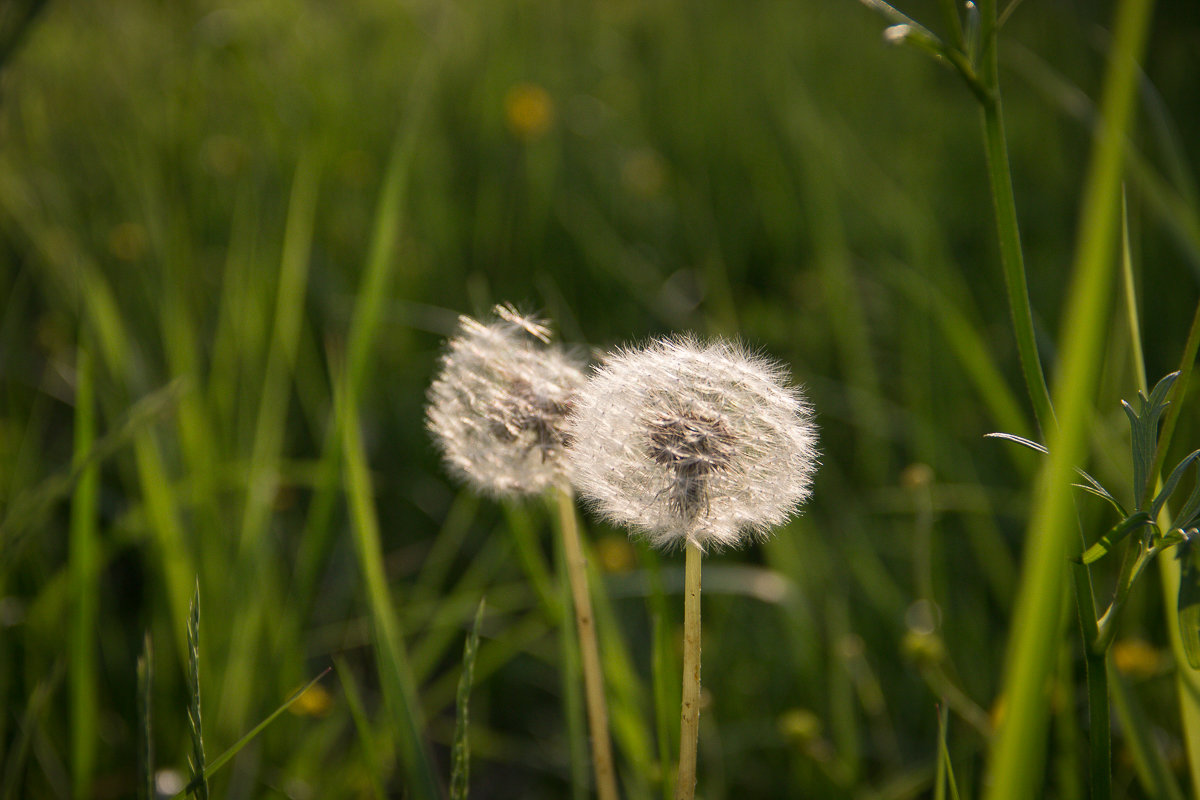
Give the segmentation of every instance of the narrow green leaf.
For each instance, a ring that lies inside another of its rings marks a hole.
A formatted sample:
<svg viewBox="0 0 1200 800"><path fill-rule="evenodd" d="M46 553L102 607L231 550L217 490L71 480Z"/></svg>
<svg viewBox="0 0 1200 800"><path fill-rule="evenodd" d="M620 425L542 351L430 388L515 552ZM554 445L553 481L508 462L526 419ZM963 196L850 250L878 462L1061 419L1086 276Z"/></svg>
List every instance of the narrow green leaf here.
<svg viewBox="0 0 1200 800"><path fill-rule="evenodd" d="M1085 471L1077 467L1074 471L1088 483L1085 484L1071 484L1074 486L1104 499L1114 506L1123 517L1129 516L1121 503L1095 478ZM1049 454L1046 447L1023 437L1006 433L987 433L984 438L996 438L1011 441L1045 455Z"/></svg>
<svg viewBox="0 0 1200 800"><path fill-rule="evenodd" d="M455 733L452 748L452 770L450 784L450 800L466 800L469 786L469 760L470 756L468 732L469 714L469 700L473 677L476 655L478 649L480 628L485 606L485 599L481 599L476 612L473 627L464 645L463 664L458 689Z"/></svg>
<svg viewBox="0 0 1200 800"><path fill-rule="evenodd" d="M1196 484L1184 505L1180 510L1176 518L1176 527L1180 527L1185 528L1192 525L1200 519L1200 470L1197 474Z"/></svg>
<svg viewBox="0 0 1200 800"><path fill-rule="evenodd" d="M341 656L335 656L334 662L347 704L360 741L368 775L376 800L386 800L387 795L383 785L382 770L376 744L376 737L365 711L359 690L349 667Z"/></svg>
<svg viewBox="0 0 1200 800"><path fill-rule="evenodd" d="M352 537L356 555L363 576L370 615L375 636L374 652L386 707L392 719L393 730L410 795L418 800L433 800L441 796L424 740L424 718L400 622L386 576L380 530L375 508L374 494L356 409L343 385L337 385L338 413L345 416L337 425L342 436L342 462L345 466L344 482L350 509Z"/></svg>
<svg viewBox="0 0 1200 800"><path fill-rule="evenodd" d="M1178 546L1178 558L1181 566L1181 574L1177 604L1180 635L1187 660L1192 669L1200 669L1200 551L1189 541Z"/></svg>
<svg viewBox="0 0 1200 800"><path fill-rule="evenodd" d="M1151 513L1155 517L1173 493L1188 467L1200 457L1200 450L1196 450L1184 458L1172 472L1154 500ZM1191 493L1184 505L1177 514L1171 527L1187 528L1192 521L1192 517L1200 506L1200 469L1198 469L1196 486Z"/></svg>
<svg viewBox="0 0 1200 800"><path fill-rule="evenodd" d="M946 741L948 730L948 721L949 708L947 704L943 703L939 706L938 757L938 763L937 768L938 778L935 790L938 797L945 797L945 791L942 784L948 784L950 800L961 800Z"/></svg>
<svg viewBox="0 0 1200 800"><path fill-rule="evenodd" d="M1031 449L1044 455L1048 454L1048 450L1045 446L1020 436L1001 432L992 432L984 435L984 438L995 438L1010 441Z"/></svg>
<svg viewBox="0 0 1200 800"><path fill-rule="evenodd" d="M333 667L326 667L321 673L291 695L276 709L242 737L233 745L207 764L202 773L194 778L176 797L195 791L201 786L207 786L207 779L226 764L264 729L303 695L331 671Z"/></svg>
<svg viewBox="0 0 1200 800"><path fill-rule="evenodd" d="M1079 469L1075 471L1089 483L1085 484L1071 484L1075 487L1093 494L1109 502L1118 512L1123 518L1129 516L1123 505L1102 485L1097 480L1087 473Z"/></svg>
<svg viewBox="0 0 1200 800"><path fill-rule="evenodd" d="M1116 524L1081 556L1080 560L1084 565L1093 563L1109 553L1124 537L1137 528L1149 524L1150 516L1145 512L1137 512Z"/></svg>

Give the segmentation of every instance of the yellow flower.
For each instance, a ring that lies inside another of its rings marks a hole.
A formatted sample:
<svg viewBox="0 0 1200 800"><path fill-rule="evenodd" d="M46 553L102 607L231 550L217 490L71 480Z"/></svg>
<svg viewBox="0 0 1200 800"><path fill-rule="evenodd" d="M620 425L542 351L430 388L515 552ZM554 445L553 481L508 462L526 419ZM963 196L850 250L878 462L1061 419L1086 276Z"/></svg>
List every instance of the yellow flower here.
<svg viewBox="0 0 1200 800"><path fill-rule="evenodd" d="M1154 676L1162 670L1164 661L1162 652L1145 641L1138 639L1123 639L1113 644L1113 655L1114 663L1121 672L1131 677L1144 678Z"/></svg>
<svg viewBox="0 0 1200 800"><path fill-rule="evenodd" d="M298 716L307 716L318 717L326 715L333 708L333 700L331 694L319 684L314 684L289 706L289 711Z"/></svg>
<svg viewBox="0 0 1200 800"><path fill-rule="evenodd" d="M511 87L505 96L504 105L506 121L511 132L518 138L527 142L540 138L550 128L554 118L554 104L549 94L543 87L533 84L522 83Z"/></svg>

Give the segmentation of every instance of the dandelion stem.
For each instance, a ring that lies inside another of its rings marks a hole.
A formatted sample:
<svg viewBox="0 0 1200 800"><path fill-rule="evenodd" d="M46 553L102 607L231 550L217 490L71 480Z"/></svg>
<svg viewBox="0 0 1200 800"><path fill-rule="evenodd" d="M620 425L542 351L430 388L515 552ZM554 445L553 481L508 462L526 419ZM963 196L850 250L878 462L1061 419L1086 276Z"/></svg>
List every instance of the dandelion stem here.
<svg viewBox="0 0 1200 800"><path fill-rule="evenodd" d="M600 800L617 800L618 796L609 732L607 707L586 569L586 559L583 552L575 512L573 493L566 489L558 488L554 492L569 579L571 586L583 671L597 793Z"/></svg>
<svg viewBox="0 0 1200 800"><path fill-rule="evenodd" d="M695 543L689 541L686 546L685 571L685 598L680 752L675 800L692 800L695 791L700 694L701 642L700 612L701 582L701 551Z"/></svg>

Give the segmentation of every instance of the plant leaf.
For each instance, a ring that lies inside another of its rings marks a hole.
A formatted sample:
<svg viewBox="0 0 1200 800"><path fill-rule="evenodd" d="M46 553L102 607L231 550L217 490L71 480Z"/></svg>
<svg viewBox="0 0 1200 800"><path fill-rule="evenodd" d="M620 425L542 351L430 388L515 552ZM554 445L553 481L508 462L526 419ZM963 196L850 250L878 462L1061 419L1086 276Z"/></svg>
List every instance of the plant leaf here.
<svg viewBox="0 0 1200 800"><path fill-rule="evenodd" d="M1200 550L1192 542L1185 542L1179 545L1177 558L1181 561L1181 577L1177 605L1179 630L1185 654L1192 669L1200 669Z"/></svg>
<svg viewBox="0 0 1200 800"><path fill-rule="evenodd" d="M1082 489L1106 500L1116 508L1123 518L1129 516L1122 505L1099 481L1082 469L1076 467L1075 470L1088 484L1071 484L1076 487ZM994 432L985 434L985 438L995 438L1010 441L1035 451L1044 455L1048 454L1048 450L1045 446L1020 436L1013 434Z"/></svg>
<svg viewBox="0 0 1200 800"><path fill-rule="evenodd" d="M1160 510L1174 492L1186 470L1200 455L1200 450L1196 450L1187 456L1174 468L1162 487L1158 495L1154 498L1150 512L1152 516L1156 518ZM1181 519L1175 523L1172 527L1187 527L1186 519L1182 517L1183 510L1181 510ZM1185 511L1192 502L1191 496L1184 507Z"/></svg>
<svg viewBox="0 0 1200 800"><path fill-rule="evenodd" d="M1130 422L1131 434L1131 448L1133 468L1133 488L1137 511L1141 508L1151 470L1153 466L1157 444L1158 422L1168 403L1166 397L1180 372L1176 371L1165 376L1155 386L1147 397L1139 391L1138 396L1140 409L1136 411L1129 403L1122 401L1122 406Z"/></svg>
<svg viewBox="0 0 1200 800"><path fill-rule="evenodd" d="M992 432L984 435L984 438L995 438L1010 441L1031 449L1044 455L1048 454L1048 450L1045 446L1020 436L1001 432Z"/></svg>
<svg viewBox="0 0 1200 800"><path fill-rule="evenodd" d="M1151 517L1145 512L1137 512L1120 522L1103 535L1100 540L1086 550L1080 558L1080 562L1086 565L1093 563L1109 553L1122 539L1135 529L1149 523Z"/></svg>
<svg viewBox="0 0 1200 800"><path fill-rule="evenodd" d="M1197 470L1196 484L1184 505L1177 514L1176 520L1173 524L1173 527L1187 528L1196 522L1200 517L1200 469Z"/></svg>

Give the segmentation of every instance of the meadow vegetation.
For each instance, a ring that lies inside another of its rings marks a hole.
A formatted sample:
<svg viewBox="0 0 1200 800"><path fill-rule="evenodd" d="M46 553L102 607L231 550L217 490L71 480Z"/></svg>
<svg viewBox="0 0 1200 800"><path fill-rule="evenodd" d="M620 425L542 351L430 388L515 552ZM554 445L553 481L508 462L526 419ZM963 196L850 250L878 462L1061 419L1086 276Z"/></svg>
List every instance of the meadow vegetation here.
<svg viewBox="0 0 1200 800"><path fill-rule="evenodd" d="M937 40L877 3L680 0L406 0L82 3L11 0L0 20L0 799L176 795L190 783L189 759L208 768L194 792L229 797L587 798L591 790L587 716L558 497L498 501L457 482L426 430L427 391L460 313L483 318L501 301L538 314L582 357L678 331L733 338L785 365L813 407L822 461L803 512L759 545L705 557L698 794L700 798L1186 797L1200 790L1200 679L1187 654L1200 655L1200 572L1185 544L1164 551L1122 595L1117 622L1097 620L1127 578L1153 515L1086 569L1068 564L1129 515L1068 484L1082 467L1131 515L1200 441L1195 362L1200 271L1200 193L1192 144L1200 140L1199 23L1192 0L963 5L915 0L897 6ZM670 797L678 747L684 562L580 510L620 796ZM1175 369L1161 454L1131 459L1129 403ZM1197 478L1194 463L1163 510L1183 508ZM1045 457L991 432L1052 445ZM1003 177L1010 177L1015 216L1005 217ZM1076 614L1089 588L1097 608Z"/></svg>

